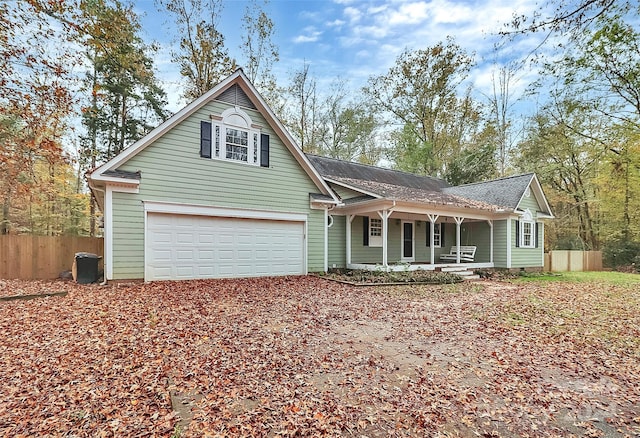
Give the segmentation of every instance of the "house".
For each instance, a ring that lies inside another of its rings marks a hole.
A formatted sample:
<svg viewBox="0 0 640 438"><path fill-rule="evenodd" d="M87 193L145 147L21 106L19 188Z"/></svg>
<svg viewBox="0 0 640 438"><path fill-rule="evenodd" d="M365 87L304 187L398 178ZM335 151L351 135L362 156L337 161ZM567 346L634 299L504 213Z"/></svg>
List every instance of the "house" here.
<svg viewBox="0 0 640 438"><path fill-rule="evenodd" d="M104 215L105 280L145 279L152 280L290 275L324 271L331 267L391 268L400 261L414 268L435 269L446 252L449 256L448 264L480 267L531 268L543 266L544 221L553 217L537 178L532 174L450 188L444 180L304 154L240 69L88 176L89 184ZM456 248L473 247L472 263Z"/></svg>

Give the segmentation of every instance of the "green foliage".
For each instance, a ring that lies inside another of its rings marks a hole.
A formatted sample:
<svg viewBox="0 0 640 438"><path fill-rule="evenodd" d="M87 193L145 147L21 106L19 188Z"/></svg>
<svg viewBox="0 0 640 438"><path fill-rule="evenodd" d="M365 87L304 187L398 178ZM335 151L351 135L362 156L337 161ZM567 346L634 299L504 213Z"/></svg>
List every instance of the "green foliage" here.
<svg viewBox="0 0 640 438"><path fill-rule="evenodd" d="M82 17L87 35L79 35L86 48L86 58L90 67L84 82L84 88L86 103L82 121L87 133L82 138L82 155L86 168L94 168L97 162L103 162L118 154L126 147L139 139L168 116L164 110L166 95L159 85L154 72L153 55L155 48L144 43L140 34L141 30L139 19L131 6L124 6L118 1L97 0L82 4Z"/></svg>
<svg viewBox="0 0 640 438"><path fill-rule="evenodd" d="M179 64L181 74L186 80L186 87L183 95L187 101L192 101L208 91L236 69L236 63L229 55L224 43L224 36L218 29L217 24L223 5L221 0L159 0L159 4L165 8L174 18L177 28L177 36L179 43L179 50L173 52L173 61Z"/></svg>
<svg viewBox="0 0 640 438"><path fill-rule="evenodd" d="M585 249L595 249L599 247L599 238L596 220L598 205L597 186L593 183L599 171L601 161L607 151L607 145L604 141L608 133L605 120L589 109L584 103L560 94L555 101L543 107L532 119L524 140L520 144L513 161L521 171L535 171L543 185L550 187L552 191L547 194L557 219L549 224L549 235L556 241L578 238Z"/></svg>
<svg viewBox="0 0 640 438"><path fill-rule="evenodd" d="M451 284L463 282L462 276L446 272L440 272L420 270L409 270L407 264L406 269L399 271L386 271L381 269L376 271L341 269L332 269L324 276L331 279L361 284L410 283L435 284Z"/></svg>
<svg viewBox="0 0 640 438"><path fill-rule="evenodd" d="M631 265L637 262L640 255L640 242L628 241L622 239L618 240L612 241L606 244L603 250L603 262L605 266L612 268Z"/></svg>
<svg viewBox="0 0 640 438"><path fill-rule="evenodd" d="M460 90L473 64L473 59L450 38L444 43L439 43L430 48L403 52L385 75L371 77L364 92L393 123L402 127L392 135L392 156L398 169L437 176L443 175L447 163L454 161L464 147L470 143L477 134L480 123L480 111L477 104L470 98L469 89L465 93Z"/></svg>
<svg viewBox="0 0 640 438"><path fill-rule="evenodd" d="M245 59L244 70L250 80L268 101L273 101L276 93L279 92L272 66L279 61L279 50L272 39L275 34L274 22L258 4L256 0L252 0L247 4L242 22L244 33L242 37L241 49ZM264 5L268 5L268 0L264 0Z"/></svg>
<svg viewBox="0 0 640 438"><path fill-rule="evenodd" d="M495 176L497 171L496 166L495 147L491 144L487 144L476 148L465 148L457 158L447 166L444 178L452 185L458 185L471 183L490 179Z"/></svg>

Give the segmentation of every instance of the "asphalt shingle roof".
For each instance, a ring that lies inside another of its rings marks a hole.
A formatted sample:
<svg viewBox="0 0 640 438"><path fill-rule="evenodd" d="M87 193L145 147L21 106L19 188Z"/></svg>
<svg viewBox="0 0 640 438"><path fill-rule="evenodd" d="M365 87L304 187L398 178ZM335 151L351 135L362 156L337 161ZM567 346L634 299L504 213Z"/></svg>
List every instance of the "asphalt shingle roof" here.
<svg viewBox="0 0 640 438"><path fill-rule="evenodd" d="M457 195L446 193L441 190L433 190L388 184L383 182L363 180L351 178L338 177L334 177L335 180L359 189L374 193L385 198L401 201L453 206L463 208L472 208L495 211L496 206L483 202L467 199Z"/></svg>
<svg viewBox="0 0 640 438"><path fill-rule="evenodd" d="M500 208L515 209L533 178L532 173L454 187L450 187L446 181L433 177L416 175L409 173L309 154L307 154L308 159L323 177L384 198L413 202L437 204L496 211ZM346 203L354 203L374 198L368 196L362 196L344 201Z"/></svg>
<svg viewBox="0 0 640 438"><path fill-rule="evenodd" d="M516 209L525 191L532 181L534 174L530 173L516 176L507 177L489 181L469 184L458 186L445 188L444 191L450 194L511 209Z"/></svg>
<svg viewBox="0 0 640 438"><path fill-rule="evenodd" d="M377 182L427 190L439 191L443 188L448 186L447 182L441 179L427 176L422 176L404 172L374 166L351 162L309 154L306 155L313 165L323 177L331 179L335 177L350 178L367 181L377 181Z"/></svg>
<svg viewBox="0 0 640 438"><path fill-rule="evenodd" d="M139 171L134 172L121 170L107 170L103 172L103 176L108 176L127 179L140 180L141 178L141 172Z"/></svg>

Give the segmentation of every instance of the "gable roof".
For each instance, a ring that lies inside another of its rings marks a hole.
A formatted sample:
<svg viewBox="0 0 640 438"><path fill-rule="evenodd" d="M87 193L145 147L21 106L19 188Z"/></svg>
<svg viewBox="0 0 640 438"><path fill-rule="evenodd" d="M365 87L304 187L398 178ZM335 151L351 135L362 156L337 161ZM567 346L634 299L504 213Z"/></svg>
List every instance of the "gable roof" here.
<svg viewBox="0 0 640 438"><path fill-rule="evenodd" d="M468 184L445 188L445 192L463 197L496 205L515 211L525 195L526 190L530 189L534 194L542 213L552 216L550 207L534 172L525 174L512 176L488 181Z"/></svg>
<svg viewBox="0 0 640 438"><path fill-rule="evenodd" d="M414 203L441 205L462 208L473 208L483 210L496 211L498 208L494 205L482 201L469 199L453 194L447 193L441 189L428 189L417 187L409 187L402 185L390 184L383 182L341 177L334 177L332 181L343 183L347 186L353 188L358 189L364 193L371 193L377 195L378 198L383 198ZM371 199L371 195L365 198Z"/></svg>
<svg viewBox="0 0 640 438"><path fill-rule="evenodd" d="M531 188L543 213L549 217L553 217L551 211L535 174L531 173L464 185L451 187L446 181L438 178L417 175L405 172L309 154L305 154L325 179L331 183L354 190L362 194L362 196L343 200L345 206L375 199L387 199L417 203L442 205L461 208L469 208L497 212L508 211L515 212L524 196L527 188Z"/></svg>
<svg viewBox="0 0 640 438"><path fill-rule="evenodd" d="M276 133L290 152L322 193L333 198L335 202L339 202L327 183L318 172L277 117L263 99L240 68L212 89L185 107L154 129L141 139L125 149L118 155L96 169L89 174L90 187L94 188L95 184L102 184L116 180L131 182L129 175L119 174L118 167L124 164L129 160L212 100L221 98L225 101L241 98L247 105L260 111L269 125Z"/></svg>
<svg viewBox="0 0 640 438"><path fill-rule="evenodd" d="M446 188L445 191L449 193L507 208L514 210L516 209L524 193L529 186L533 177L532 173L508 177L482 182L468 184Z"/></svg>

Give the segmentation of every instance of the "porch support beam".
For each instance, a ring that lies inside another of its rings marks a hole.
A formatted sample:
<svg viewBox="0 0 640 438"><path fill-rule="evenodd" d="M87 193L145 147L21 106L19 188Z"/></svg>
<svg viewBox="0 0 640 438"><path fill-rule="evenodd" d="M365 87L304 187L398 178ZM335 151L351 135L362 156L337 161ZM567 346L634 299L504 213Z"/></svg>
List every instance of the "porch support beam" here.
<svg viewBox="0 0 640 438"><path fill-rule="evenodd" d="M377 213L380 217L382 221L382 245L383 255L382 253L383 258L382 263L385 270L388 270L388 219L392 212L392 210L384 210L382 211L377 211Z"/></svg>
<svg viewBox="0 0 640 438"><path fill-rule="evenodd" d="M460 243L461 225L464 220L464 217L454 217L454 218L456 225L456 250L457 248L456 255L456 263L460 265Z"/></svg>
<svg viewBox="0 0 640 438"><path fill-rule="evenodd" d="M493 220L487 220L487 222L490 228L490 262L493 263L494 253L494 237Z"/></svg>
<svg viewBox="0 0 640 438"><path fill-rule="evenodd" d="M347 267L352 263L351 256L352 258L351 250L351 246L352 222L356 215L347 215L346 218L346 263Z"/></svg>
<svg viewBox="0 0 640 438"><path fill-rule="evenodd" d="M434 237L434 230L435 224L437 220L439 217L439 215L433 214L428 214L428 217L431 224L430 229L430 259L431 265L435 265L435 258Z"/></svg>

